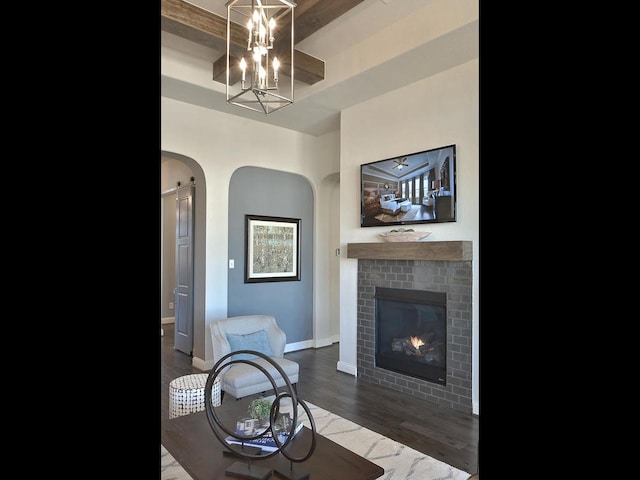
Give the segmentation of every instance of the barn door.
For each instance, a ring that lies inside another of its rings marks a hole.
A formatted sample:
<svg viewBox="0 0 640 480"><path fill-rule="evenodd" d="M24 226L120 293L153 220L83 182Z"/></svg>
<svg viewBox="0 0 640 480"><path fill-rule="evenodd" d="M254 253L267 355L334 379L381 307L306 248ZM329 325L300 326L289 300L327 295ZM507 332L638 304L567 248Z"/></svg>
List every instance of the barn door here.
<svg viewBox="0 0 640 480"><path fill-rule="evenodd" d="M191 184L177 189L176 208L176 277L175 314L175 339L174 348L192 356L193 344L193 250L194 226L194 204L195 186Z"/></svg>

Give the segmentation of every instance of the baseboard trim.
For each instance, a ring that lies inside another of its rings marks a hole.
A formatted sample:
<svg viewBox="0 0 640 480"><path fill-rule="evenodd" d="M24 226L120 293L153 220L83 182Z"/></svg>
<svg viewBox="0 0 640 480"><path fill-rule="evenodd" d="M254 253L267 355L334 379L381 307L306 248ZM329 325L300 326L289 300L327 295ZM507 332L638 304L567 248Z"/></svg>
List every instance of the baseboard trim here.
<svg viewBox="0 0 640 480"><path fill-rule="evenodd" d="M313 348L321 348L337 342L327 339L321 342L315 342L312 340L301 342L297 342L285 345L284 353ZM203 371L208 371L212 369L215 364L213 360L206 362L198 357L192 356L192 366Z"/></svg>
<svg viewBox="0 0 640 480"><path fill-rule="evenodd" d="M305 349L312 348L315 346L313 340L309 340L307 341L291 343L285 345L284 353L301 350Z"/></svg>
<svg viewBox="0 0 640 480"><path fill-rule="evenodd" d="M203 360L197 357L193 356L192 359L192 366L204 372L212 369L215 363L216 362L210 361L212 362L206 362Z"/></svg>
<svg viewBox="0 0 640 480"><path fill-rule="evenodd" d="M314 343L315 348L320 348L324 347L329 346L336 342L337 341L332 338L327 338L315 342L315 345Z"/></svg>
<svg viewBox="0 0 640 480"><path fill-rule="evenodd" d="M342 361L337 362L337 370L354 376L357 376L357 367L355 366Z"/></svg>

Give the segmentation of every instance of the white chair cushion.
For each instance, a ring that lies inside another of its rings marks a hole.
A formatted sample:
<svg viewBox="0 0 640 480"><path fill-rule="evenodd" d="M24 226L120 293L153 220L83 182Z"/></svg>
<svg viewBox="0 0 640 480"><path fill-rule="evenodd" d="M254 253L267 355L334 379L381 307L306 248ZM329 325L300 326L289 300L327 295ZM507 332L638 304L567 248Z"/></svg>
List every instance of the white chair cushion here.
<svg viewBox="0 0 640 480"><path fill-rule="evenodd" d="M273 391L271 383L262 371L254 366L242 363L237 363L232 365L222 376L222 389L236 398L241 398L255 393ZM284 371L292 385L298 383L299 373L299 363L283 358L271 357ZM261 357L250 360L265 368L273 378L277 387L282 387L287 384L275 367Z"/></svg>

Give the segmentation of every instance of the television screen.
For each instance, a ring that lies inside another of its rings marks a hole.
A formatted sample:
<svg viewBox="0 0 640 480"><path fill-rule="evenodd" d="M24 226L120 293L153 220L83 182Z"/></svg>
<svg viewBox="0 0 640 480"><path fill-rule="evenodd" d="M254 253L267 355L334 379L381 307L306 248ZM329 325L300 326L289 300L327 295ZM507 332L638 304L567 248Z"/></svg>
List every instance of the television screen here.
<svg viewBox="0 0 640 480"><path fill-rule="evenodd" d="M446 146L376 161L361 165L361 227L451 222L456 222L456 145Z"/></svg>

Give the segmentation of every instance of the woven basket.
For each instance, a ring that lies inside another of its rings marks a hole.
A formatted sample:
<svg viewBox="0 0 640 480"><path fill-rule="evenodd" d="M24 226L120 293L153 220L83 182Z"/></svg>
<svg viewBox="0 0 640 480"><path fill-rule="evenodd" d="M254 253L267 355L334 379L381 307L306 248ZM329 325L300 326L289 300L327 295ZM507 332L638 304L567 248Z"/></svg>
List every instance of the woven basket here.
<svg viewBox="0 0 640 480"><path fill-rule="evenodd" d="M189 374L172 380L169 385L169 418L173 418L180 416L205 410L205 388L208 374ZM216 378L216 380L212 386L212 403L214 407L221 405L221 393L220 378Z"/></svg>
<svg viewBox="0 0 640 480"><path fill-rule="evenodd" d="M380 234L384 242L413 242L420 241L429 236L432 232L423 232L414 231L410 232L389 232Z"/></svg>

